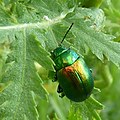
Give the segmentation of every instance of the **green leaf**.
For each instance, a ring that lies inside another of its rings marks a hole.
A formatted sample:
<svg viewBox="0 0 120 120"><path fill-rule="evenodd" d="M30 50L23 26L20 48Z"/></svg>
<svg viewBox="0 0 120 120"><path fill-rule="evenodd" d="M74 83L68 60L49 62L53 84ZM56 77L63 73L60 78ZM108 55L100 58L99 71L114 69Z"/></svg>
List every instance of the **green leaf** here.
<svg viewBox="0 0 120 120"><path fill-rule="evenodd" d="M32 93L31 94L32 91L39 95L40 98L45 98L45 92L41 85L40 86L41 81L36 72L34 65L34 60L38 60L38 58L41 62L41 58L40 60L36 55L38 51L41 56L44 53L45 56L49 55L42 49L42 52L37 40L35 40L34 37L26 37L24 32L20 31L21 32L16 33L15 37L10 38L10 41L12 38L11 48L12 52L11 54L13 63L11 67L9 69L4 76L5 77L1 80L4 82L11 81L11 83L0 95L0 100L1 98L0 105L0 119L7 119L11 120L18 119L35 119L35 117L38 117L36 110L36 108L34 108L35 104L33 100ZM41 55L39 51L39 49L41 51ZM35 51L36 53L36 54L34 53ZM32 47L31 45L32 43ZM30 51L31 49L31 53Z"/></svg>
<svg viewBox="0 0 120 120"><path fill-rule="evenodd" d="M102 110L103 109L103 105L94 99L95 98L90 97L90 98L84 101L85 102L77 103L73 103L69 112L69 120L73 120L71 119L75 118L75 120L86 120L87 119L92 120L94 118L96 120L101 120L101 119L97 111L98 110Z"/></svg>
<svg viewBox="0 0 120 120"><path fill-rule="evenodd" d="M98 58L102 60L104 55L110 60L117 65L120 65L120 44L116 42L110 41L114 38L112 35L108 35L101 32L105 16L102 10L98 9L93 9L81 8L77 6L78 1L76 2L72 0L72 2L64 0L49 0L35 0L31 1L27 0L25 1L21 0L17 1L10 0L12 1L1 1L0 8L0 44L7 40L10 44L10 55L7 54L4 60L5 65L8 66L6 71L2 74L0 83L1 87L0 100L0 119L11 120L16 120L14 119L23 120L35 120L39 119L40 112L37 108L44 107L41 102L40 106L36 103L35 95L39 97L39 99L46 99L46 95L47 93L41 85L43 81L36 71L34 64L36 62L46 69L54 72L53 62L50 58L49 52L58 46L58 42L56 41L60 41L66 31L66 29L70 24L74 22L74 26L70 32L72 34L66 38L69 41L66 43L72 43L75 48L79 50L85 50L87 46ZM69 118L72 119L74 115L78 120L83 120L95 118L100 120L100 118L96 110L104 108L100 103L93 99L89 99L84 102L72 107L70 111ZM62 103L61 101L59 105L52 99L49 100L53 106L54 110L60 118L66 119L66 114L62 111L66 110L61 110ZM3 69L0 68L1 72ZM69 46L71 44L66 44ZM0 65L3 67L4 65ZM5 84L10 83L11 84ZM67 104L67 102L64 103Z"/></svg>
<svg viewBox="0 0 120 120"><path fill-rule="evenodd" d="M9 84L10 86L11 81L4 83L0 83L0 92L1 92L7 87L8 87Z"/></svg>
<svg viewBox="0 0 120 120"><path fill-rule="evenodd" d="M93 94L97 94L97 93L101 92L100 89L94 87L93 91L92 92Z"/></svg>
<svg viewBox="0 0 120 120"><path fill-rule="evenodd" d="M80 53L86 50L86 46L91 50L93 54L94 54L101 60L105 59L104 58L104 56L108 58L108 60L112 61L115 65L120 66L120 43L112 41L115 37L111 35L101 32L102 28L103 28L103 24L105 20L104 12L100 9L96 9L92 8L91 9L83 8L76 8L74 12L74 14L68 15L63 23L66 27L66 23L68 27L73 21L74 23L72 30L73 36L74 37L70 38L68 38L68 42L69 41L74 44L74 47L78 50L80 50ZM64 32L62 28L61 28L59 32L55 31L56 38L58 37L56 36L60 36L59 34L63 33ZM56 29L56 28L57 27L53 28ZM72 39L72 42L70 40ZM73 40L74 39L76 40ZM72 44L71 45L72 47Z"/></svg>
<svg viewBox="0 0 120 120"><path fill-rule="evenodd" d="M91 96L90 96L88 100L85 101L85 102L89 108L91 106L93 107L92 110L93 108L97 110L102 110L104 107L101 103L96 100Z"/></svg>
<svg viewBox="0 0 120 120"><path fill-rule="evenodd" d="M89 116L88 117L94 116L92 117L95 118L97 120L101 120L101 117L99 115L98 110L102 110L104 107L101 103L96 100L91 96L92 97L88 97L90 98L86 100L85 103L87 111L89 111L91 115ZM87 114L86 115L87 117Z"/></svg>
<svg viewBox="0 0 120 120"><path fill-rule="evenodd" d="M45 35L51 35L49 34L43 34L46 32L42 30L45 28L47 32L47 28L51 25L61 21L68 13L73 11L73 9L68 10L56 17L55 18L56 14L54 16L52 11L51 14L52 18L52 20L46 16L44 15L50 13L50 4L46 6L46 5L47 4L42 1L35 3L36 1L33 3L25 5L27 3L14 2L16 3L4 3L0 5L1 13L1 21L2 19L0 30L0 43L2 43L7 40L10 44L10 48L11 52L8 56L8 57L7 61L5 58L4 63L6 60L7 64L11 64L11 66L7 68L9 69L2 75L0 86L2 93L0 93L0 119L13 120L17 119L22 120L26 119L30 120L34 120L39 118L36 101L34 99L33 93L38 95L40 99L45 99L46 97L46 92L42 86L41 84L42 82L41 78L38 75L35 68L34 63L35 62L39 63L41 66L49 70L53 70L53 63L50 58L50 54L43 48L45 44L43 40L47 40ZM45 14L41 15L41 9ZM44 20L39 22L39 19L43 19ZM51 4L51 8L53 8L53 4ZM36 15L38 12L39 16L37 17ZM45 39L42 40L42 38L45 38ZM10 82L9 86L7 83L9 83ZM55 4L56 6L56 2L54 2ZM36 9L36 7L38 8L40 9ZM36 29L36 31L34 30L32 29ZM40 3L40 8L39 6ZM28 22L27 24L25 23Z"/></svg>
<svg viewBox="0 0 120 120"><path fill-rule="evenodd" d="M94 54L101 60L103 60L103 55L105 55L108 59L109 60L111 61L118 66L120 66L120 44L118 43L116 43L112 41L109 41L114 38L113 36L104 34L105 33L97 32L96 32L91 29L87 27L86 27L84 23L82 23L82 25L84 24L84 28L83 26L79 26L82 30L82 31L78 29L77 32L78 30L79 31L79 35L78 32L76 33L76 37L78 41L76 44L77 44L81 47L85 45L86 45L90 48L93 53Z"/></svg>
<svg viewBox="0 0 120 120"><path fill-rule="evenodd" d="M108 60L112 61L115 65L120 66L120 44L111 40L115 38L115 37L111 35L105 34L100 31L100 28L98 31L96 28L98 24L95 22L92 22L93 20L96 21L97 18L99 22L98 23L101 23L101 19L103 22L103 18L100 18L105 16L101 15L104 13L100 10L100 12L97 8L95 11L95 8L93 13L90 12L91 10L93 9L83 9L83 11L87 11L86 12L86 16L88 16L88 21L84 20L84 16L81 20L81 9L82 9L81 7L78 11L80 12L78 13L72 17L71 16L71 21L74 20L75 20L75 24L73 28L74 35L76 38L75 42L74 40L74 45L76 46L78 50L84 50L86 45L87 46L88 46L93 53L94 54L101 60L103 60L104 56L108 58ZM92 16L93 16L98 13L98 15L97 15L95 20ZM91 17L90 18L90 13L91 13L91 16ZM83 16L84 14L85 12L83 12ZM98 16L99 16L98 18L97 17Z"/></svg>
<svg viewBox="0 0 120 120"><path fill-rule="evenodd" d="M91 0L93 1L87 0L81 0L83 1L82 6L85 7L89 7L87 8L92 7L98 7L102 4L103 0Z"/></svg>

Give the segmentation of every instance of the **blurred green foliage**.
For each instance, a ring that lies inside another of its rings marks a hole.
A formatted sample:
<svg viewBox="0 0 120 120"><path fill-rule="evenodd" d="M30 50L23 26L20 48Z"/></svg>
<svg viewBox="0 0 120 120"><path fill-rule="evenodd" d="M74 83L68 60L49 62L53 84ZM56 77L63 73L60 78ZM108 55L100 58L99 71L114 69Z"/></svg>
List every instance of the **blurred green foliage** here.
<svg viewBox="0 0 120 120"><path fill-rule="evenodd" d="M0 0L0 120L4 119L9 120L72 120L119 120L120 118L120 104L119 100L120 96L120 71L118 68L120 64L120 0L106 0L102 2L102 0L95 0L91 2L90 0L33 0ZM65 46L73 49L84 56L85 61L92 70L95 81L95 88L90 98L83 102L79 103L74 103L65 97L61 99L56 91L58 83L52 83L52 79L54 79L54 70L53 66L54 64L50 57L50 52L55 48L62 39L66 30L73 21L74 25L72 29L68 34L63 44Z"/></svg>

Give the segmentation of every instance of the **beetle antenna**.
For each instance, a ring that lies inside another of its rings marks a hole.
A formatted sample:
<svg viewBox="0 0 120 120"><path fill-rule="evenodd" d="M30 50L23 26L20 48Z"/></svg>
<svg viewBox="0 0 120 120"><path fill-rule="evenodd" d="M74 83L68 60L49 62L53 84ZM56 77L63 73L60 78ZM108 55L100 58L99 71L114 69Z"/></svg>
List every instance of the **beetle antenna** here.
<svg viewBox="0 0 120 120"><path fill-rule="evenodd" d="M72 23L70 27L69 27L62 40L60 44L59 45L60 47L66 37L68 33L72 27L74 23Z"/></svg>

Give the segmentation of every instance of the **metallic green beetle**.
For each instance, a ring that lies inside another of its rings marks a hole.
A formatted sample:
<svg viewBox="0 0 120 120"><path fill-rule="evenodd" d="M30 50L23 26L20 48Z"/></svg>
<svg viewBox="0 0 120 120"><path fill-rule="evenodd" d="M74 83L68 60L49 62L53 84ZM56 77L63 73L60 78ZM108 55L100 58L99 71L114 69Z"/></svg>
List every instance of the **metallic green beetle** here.
<svg viewBox="0 0 120 120"><path fill-rule="evenodd" d="M74 51L69 48L70 49L65 48L60 45L60 46L53 50L51 54L51 56L55 64L55 68L56 72L55 80L53 81L57 81L57 79L59 83L57 91L58 93L62 93L61 94L60 96L62 97L66 95L70 100L77 102L81 102L88 98L89 97L94 86L94 82L91 71L90 70L86 64L82 57L81 57ZM66 33L61 43L62 43L68 32L71 28L73 24L72 22L72 24Z"/></svg>

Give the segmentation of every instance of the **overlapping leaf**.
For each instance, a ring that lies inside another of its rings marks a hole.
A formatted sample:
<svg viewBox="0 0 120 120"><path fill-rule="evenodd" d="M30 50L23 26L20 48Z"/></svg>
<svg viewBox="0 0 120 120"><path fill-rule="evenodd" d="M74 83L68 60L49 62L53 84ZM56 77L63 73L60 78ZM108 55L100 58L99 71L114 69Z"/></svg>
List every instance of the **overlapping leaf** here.
<svg viewBox="0 0 120 120"><path fill-rule="evenodd" d="M50 27L49 26L58 22L66 16L69 11L69 10L62 14L57 18L53 19L53 21L49 19L44 20L44 16L40 14L42 10L43 15L47 15L44 13L50 13L49 6L50 4L46 5L45 2L41 1L35 1L32 6L31 7L32 3L30 4L24 3L18 2L12 3L3 3L0 5L1 11L1 18L3 21L1 22L0 33L0 43L5 43L3 42L8 41L10 45L10 49L11 53L9 55L7 61L6 59L6 64L10 64L10 65L7 70L2 77L0 82L1 88L2 93L0 93L0 119L13 120L17 119L20 120L28 119L29 120L33 120L38 119L39 115L36 108L36 103L33 96L34 94L38 95L41 99L46 98L46 93L41 84L41 80L38 76L34 65L35 60L37 62L44 67L49 70L53 70L53 63L50 58L48 53L41 45L45 44L45 41L42 40L42 38L45 38L44 31L41 30L48 27ZM38 6L41 5L40 10L40 11L34 7L33 8L34 4ZM9 85L3 88L2 86L7 85L8 82L10 84ZM43 17L43 21L41 23L40 21ZM37 29L39 32L39 34L37 34ZM53 16L56 14L50 14ZM35 31L35 27L36 29L37 27L36 32ZM38 14L38 16L35 15Z"/></svg>
<svg viewBox="0 0 120 120"><path fill-rule="evenodd" d="M75 21L75 24L73 30L74 34L76 38L76 40L74 40L74 43L77 49L78 48L80 50L85 49L86 44L94 54L101 60L103 60L104 56L104 55L111 61L118 66L120 66L120 43L114 42L112 41L115 37L111 35L106 34L102 32L101 31L102 26L103 28L104 16L103 11L98 9L86 9L81 8L77 10L78 13L71 17L69 21Z"/></svg>

